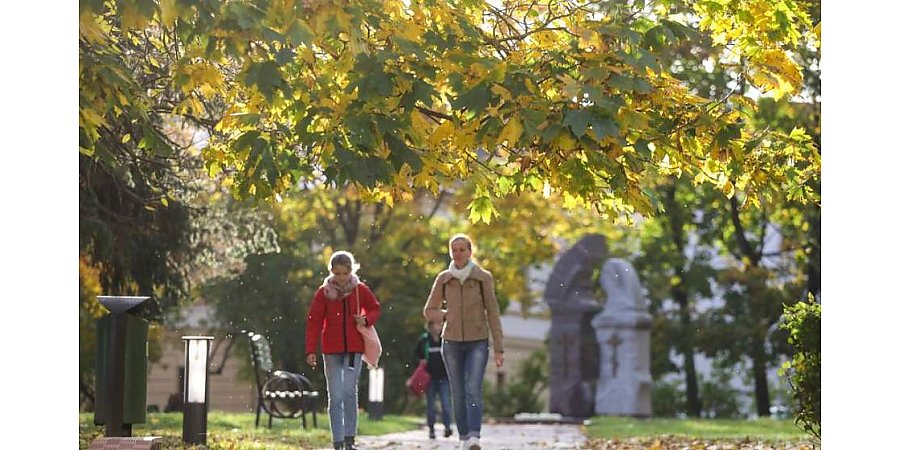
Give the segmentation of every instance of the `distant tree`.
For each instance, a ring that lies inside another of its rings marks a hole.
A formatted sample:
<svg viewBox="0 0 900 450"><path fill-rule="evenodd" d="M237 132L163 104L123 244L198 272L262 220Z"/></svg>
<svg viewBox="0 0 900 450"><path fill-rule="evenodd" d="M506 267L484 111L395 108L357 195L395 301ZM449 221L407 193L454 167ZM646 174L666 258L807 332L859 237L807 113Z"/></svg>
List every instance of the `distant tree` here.
<svg viewBox="0 0 900 450"><path fill-rule="evenodd" d="M665 209L641 226L641 252L634 262L647 291L654 320L652 373L656 379L676 368L670 360L670 351L674 350L683 357L682 371L684 375L686 413L692 417L700 417L702 408L695 359L697 337L704 332L696 322L698 315L697 302L712 295L710 282L715 279L716 272L711 263L716 250L701 243L699 234L703 233L702 214L706 198L702 187L695 187L687 180L672 177L660 184L661 206ZM674 311L666 307L669 300L676 306Z"/></svg>

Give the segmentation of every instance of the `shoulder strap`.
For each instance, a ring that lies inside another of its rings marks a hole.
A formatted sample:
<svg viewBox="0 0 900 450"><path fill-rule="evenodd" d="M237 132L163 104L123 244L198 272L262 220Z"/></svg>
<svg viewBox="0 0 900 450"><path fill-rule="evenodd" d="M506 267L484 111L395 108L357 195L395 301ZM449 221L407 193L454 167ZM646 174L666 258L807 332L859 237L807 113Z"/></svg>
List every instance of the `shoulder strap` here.
<svg viewBox="0 0 900 450"><path fill-rule="evenodd" d="M483 285L483 283L481 280L477 280L479 284L482 297L483 306L486 308L486 303Z"/></svg>
<svg viewBox="0 0 900 450"><path fill-rule="evenodd" d="M483 306L486 308L485 297L484 293L483 282L480 280L476 279L476 280L479 284L480 289L482 297ZM446 301L446 283L442 283L442 290L443 300Z"/></svg>
<svg viewBox="0 0 900 450"><path fill-rule="evenodd" d="M356 287L357 307L357 315L360 315L361 313L361 300L359 294L359 283Z"/></svg>

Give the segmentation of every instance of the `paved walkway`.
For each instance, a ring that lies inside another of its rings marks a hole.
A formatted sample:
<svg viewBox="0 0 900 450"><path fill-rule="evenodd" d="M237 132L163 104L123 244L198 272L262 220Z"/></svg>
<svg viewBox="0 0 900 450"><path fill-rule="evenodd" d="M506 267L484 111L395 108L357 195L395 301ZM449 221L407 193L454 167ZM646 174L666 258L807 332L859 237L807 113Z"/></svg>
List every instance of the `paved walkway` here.
<svg viewBox="0 0 900 450"><path fill-rule="evenodd" d="M564 449L581 449L586 441L579 425L567 424L483 424L482 429L481 447L485 450L531 450ZM426 427L417 430L378 436L359 436L357 445L362 449L435 450L458 450L460 442L455 433L449 438L443 438L443 427L439 425L435 428L439 436L434 440L428 439Z"/></svg>

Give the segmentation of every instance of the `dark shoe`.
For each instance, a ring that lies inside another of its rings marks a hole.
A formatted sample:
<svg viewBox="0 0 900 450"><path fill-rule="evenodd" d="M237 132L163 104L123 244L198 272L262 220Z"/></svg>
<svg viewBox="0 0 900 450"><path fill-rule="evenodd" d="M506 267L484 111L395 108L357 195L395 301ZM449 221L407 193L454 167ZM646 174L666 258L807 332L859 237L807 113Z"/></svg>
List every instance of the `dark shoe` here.
<svg viewBox="0 0 900 450"><path fill-rule="evenodd" d="M429 439L435 439L436 437L435 430L432 428L430 428L428 434Z"/></svg>
<svg viewBox="0 0 900 450"><path fill-rule="evenodd" d="M358 449L355 445L354 440L355 436L347 436L345 437L344 446L344 450L358 450Z"/></svg>
<svg viewBox="0 0 900 450"><path fill-rule="evenodd" d="M342 442L335 442L333 443L334 447L334 450L344 450L344 443Z"/></svg>
<svg viewBox="0 0 900 450"><path fill-rule="evenodd" d="M453 433L452 429L449 427L445 427L444 433L444 437L446 438L450 437Z"/></svg>

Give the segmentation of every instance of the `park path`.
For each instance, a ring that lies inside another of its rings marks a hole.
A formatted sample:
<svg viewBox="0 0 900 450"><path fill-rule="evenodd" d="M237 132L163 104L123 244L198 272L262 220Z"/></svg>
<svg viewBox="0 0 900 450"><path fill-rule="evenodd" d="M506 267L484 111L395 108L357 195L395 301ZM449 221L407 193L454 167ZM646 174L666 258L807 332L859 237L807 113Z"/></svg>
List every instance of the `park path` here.
<svg viewBox="0 0 900 450"><path fill-rule="evenodd" d="M481 446L485 450L538 450L561 449L583 449L586 439L581 430L581 426L574 424L544 424L531 423L527 424L482 424ZM358 445L361 449L434 450L458 450L460 442L455 434L449 438L444 438L442 434L443 428L437 425L438 438L432 440L427 437L427 430L424 426L418 430L375 436L361 436L357 437Z"/></svg>

